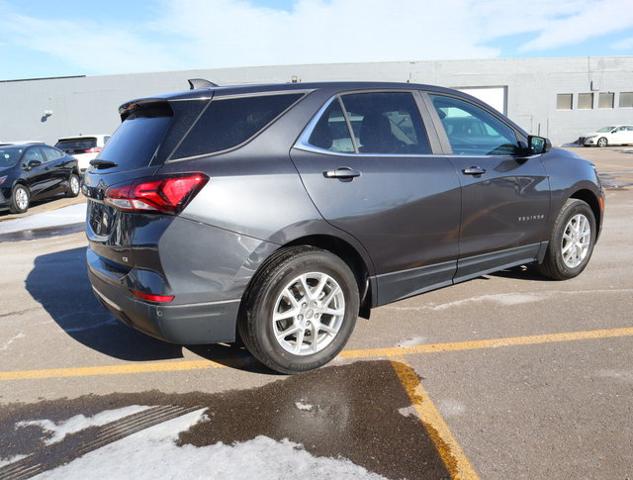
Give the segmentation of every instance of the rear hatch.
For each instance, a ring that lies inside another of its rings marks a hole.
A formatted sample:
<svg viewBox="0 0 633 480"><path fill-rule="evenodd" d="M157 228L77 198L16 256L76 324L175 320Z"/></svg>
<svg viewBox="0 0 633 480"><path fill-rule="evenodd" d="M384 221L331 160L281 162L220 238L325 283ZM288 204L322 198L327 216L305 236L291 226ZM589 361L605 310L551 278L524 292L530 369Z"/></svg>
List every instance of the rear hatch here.
<svg viewBox="0 0 633 480"><path fill-rule="evenodd" d="M105 261L115 263L110 267L128 269L139 264L147 268L158 267L156 243L174 217L169 215L159 215L151 211L133 211L123 208L115 208L107 196L109 192L146 180L155 179L157 173L188 127L207 102L201 101L171 102L161 99L150 99L127 103L120 108L122 123L86 172L82 192L88 199L86 230L91 250Z"/></svg>
<svg viewBox="0 0 633 480"><path fill-rule="evenodd" d="M82 154L95 154L101 152L97 145L97 137L87 137L66 138L60 139L55 146L59 149L72 156Z"/></svg>

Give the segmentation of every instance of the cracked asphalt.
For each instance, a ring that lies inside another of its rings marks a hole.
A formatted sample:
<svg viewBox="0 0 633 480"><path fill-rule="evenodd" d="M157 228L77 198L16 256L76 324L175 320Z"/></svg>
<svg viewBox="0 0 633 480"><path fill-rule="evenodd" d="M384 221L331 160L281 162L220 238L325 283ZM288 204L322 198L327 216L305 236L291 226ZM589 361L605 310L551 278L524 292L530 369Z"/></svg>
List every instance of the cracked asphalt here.
<svg viewBox="0 0 633 480"><path fill-rule="evenodd" d="M16 429L17 422L44 419L59 422L80 414L91 416L108 409L137 405L207 408L210 420L179 434L179 444L196 446L247 441L259 435L301 443L314 457L344 457L368 470L391 479L443 478L540 479L574 478L611 479L633 478L633 252L633 155L622 148L576 150L596 163L609 188L604 231L587 270L578 278L564 282L546 281L529 270L505 271L376 309L370 321L360 319L345 353L328 367L304 375L289 377L275 375L258 365L245 351L225 346L182 347L161 343L119 324L98 305L91 292L84 266L85 239L82 232L56 232L29 240L14 238L0 242L0 291L0 461L32 454L20 460L27 467L35 462L45 470L73 460L76 443L92 442L106 434L96 427L69 436L52 450L46 444L47 433L38 428Z"/></svg>

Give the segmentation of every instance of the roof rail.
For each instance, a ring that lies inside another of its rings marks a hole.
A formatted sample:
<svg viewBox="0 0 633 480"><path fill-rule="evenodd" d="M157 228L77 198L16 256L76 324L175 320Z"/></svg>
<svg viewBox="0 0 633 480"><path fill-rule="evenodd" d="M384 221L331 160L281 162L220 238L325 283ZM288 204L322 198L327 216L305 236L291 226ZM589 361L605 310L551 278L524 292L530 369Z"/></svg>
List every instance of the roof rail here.
<svg viewBox="0 0 633 480"><path fill-rule="evenodd" d="M191 90L199 89L204 88L217 87L218 85L205 79L199 78L196 78L192 79L188 79L188 82Z"/></svg>

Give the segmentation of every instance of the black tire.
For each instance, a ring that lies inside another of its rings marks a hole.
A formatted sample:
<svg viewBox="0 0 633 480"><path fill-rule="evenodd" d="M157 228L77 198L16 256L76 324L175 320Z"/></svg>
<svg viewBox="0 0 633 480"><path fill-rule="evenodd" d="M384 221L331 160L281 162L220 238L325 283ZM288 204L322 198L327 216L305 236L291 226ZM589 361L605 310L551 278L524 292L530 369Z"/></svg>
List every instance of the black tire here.
<svg viewBox="0 0 633 480"><path fill-rule="evenodd" d="M601 148L608 146L608 140L604 137L600 137L597 142L596 145Z"/></svg>
<svg viewBox="0 0 633 480"><path fill-rule="evenodd" d="M345 262L330 252L309 246L298 246L283 249L278 252L263 266L254 279L245 297L238 324L239 334L249 352L262 363L274 371L287 374L299 373L320 367L334 358L344 347L354 328L359 309L359 298L358 285L354 275ZM331 341L321 351L304 355L297 355L285 350L274 334L272 315L275 310L277 299L287 284L300 275L309 272L320 272L326 274L336 281L343 293L345 308L340 328Z"/></svg>
<svg viewBox="0 0 633 480"><path fill-rule="evenodd" d="M80 192L81 182L79 176L74 173L70 175L66 192L66 197L70 198L74 198L78 196ZM76 190L74 190L73 184L76 180Z"/></svg>
<svg viewBox="0 0 633 480"><path fill-rule="evenodd" d="M18 184L13 187L11 198L11 201L9 209L11 213L16 214L25 213L28 209L30 202L30 193L27 187L21 184ZM26 197L26 206L20 205L18 199L18 197L23 193Z"/></svg>
<svg viewBox="0 0 633 480"><path fill-rule="evenodd" d="M580 274L586 267L591 257L595 243L597 230L596 221L593 211L587 203L581 200L575 199L568 199L561 209L556 219L550 236L548 248L543 262L537 267L539 272L546 277L555 280L565 280L573 278ZM573 216L580 214L585 216L589 222L591 230L590 237L590 242L586 255L579 265L572 267L566 264L562 254L563 242L563 236L568 223Z"/></svg>

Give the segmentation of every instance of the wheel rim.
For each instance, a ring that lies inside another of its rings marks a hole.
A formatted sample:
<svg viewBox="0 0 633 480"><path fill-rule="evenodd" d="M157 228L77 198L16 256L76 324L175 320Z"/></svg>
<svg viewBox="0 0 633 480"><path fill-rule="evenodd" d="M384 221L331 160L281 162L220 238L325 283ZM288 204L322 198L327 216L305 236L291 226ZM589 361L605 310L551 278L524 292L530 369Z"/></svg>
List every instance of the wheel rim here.
<svg viewBox="0 0 633 480"><path fill-rule="evenodd" d="M326 348L336 337L343 323L345 311L345 298L342 290L337 282L330 276L321 272L310 272L298 276L287 284L277 298L274 308L272 318L273 331L276 339L280 346L289 353L302 356L315 354Z"/></svg>
<svg viewBox="0 0 633 480"><path fill-rule="evenodd" d="M588 254L591 241L591 225L587 217L582 214L575 214L568 222L565 228L561 244L561 248L563 260L566 266L570 268L574 268L578 266L584 261Z"/></svg>
<svg viewBox="0 0 633 480"><path fill-rule="evenodd" d="M75 176L71 176L70 181L71 192L76 196L79 192L80 187L78 178Z"/></svg>
<svg viewBox="0 0 633 480"><path fill-rule="evenodd" d="M606 140L602 138L600 140L599 138L598 144L600 147L604 147L606 144Z"/></svg>
<svg viewBox="0 0 633 480"><path fill-rule="evenodd" d="M28 206L28 195L25 189L19 187L16 191L15 195L16 203L17 207L21 210L25 210Z"/></svg>

